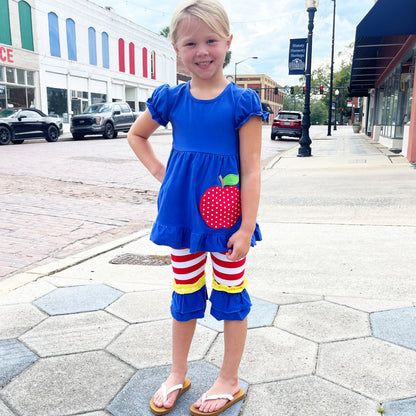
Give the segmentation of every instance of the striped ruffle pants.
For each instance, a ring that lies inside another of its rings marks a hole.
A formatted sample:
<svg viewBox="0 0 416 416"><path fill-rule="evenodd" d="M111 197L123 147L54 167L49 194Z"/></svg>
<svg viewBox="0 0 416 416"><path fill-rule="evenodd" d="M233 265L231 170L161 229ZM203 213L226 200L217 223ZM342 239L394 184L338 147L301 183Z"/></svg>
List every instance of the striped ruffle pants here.
<svg viewBox="0 0 416 416"><path fill-rule="evenodd" d="M208 252L189 253L189 249L172 249L171 257L174 276L174 291L172 299L171 311L174 318L180 321L186 321L190 319L200 318L204 316L207 297L205 268ZM211 313L217 320L243 320L250 311L251 303L249 296L246 290L247 282L245 276L245 267L246 257L234 262L227 259L225 253L211 253L211 258L213 273L212 290L210 298L211 304Z"/></svg>

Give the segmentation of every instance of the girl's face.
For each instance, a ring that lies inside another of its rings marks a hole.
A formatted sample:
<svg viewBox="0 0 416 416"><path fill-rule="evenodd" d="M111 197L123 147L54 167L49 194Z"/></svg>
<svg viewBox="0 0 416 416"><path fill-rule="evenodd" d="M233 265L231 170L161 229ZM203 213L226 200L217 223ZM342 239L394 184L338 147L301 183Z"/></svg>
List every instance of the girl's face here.
<svg viewBox="0 0 416 416"><path fill-rule="evenodd" d="M177 43L173 45L177 54L182 60L187 69L191 72L193 78L198 78L202 80L209 80L223 76L223 65L226 54L231 44L232 36L228 39L225 39L215 32L204 22L200 19L194 16L189 16L189 18L182 19L178 24L177 33Z"/></svg>

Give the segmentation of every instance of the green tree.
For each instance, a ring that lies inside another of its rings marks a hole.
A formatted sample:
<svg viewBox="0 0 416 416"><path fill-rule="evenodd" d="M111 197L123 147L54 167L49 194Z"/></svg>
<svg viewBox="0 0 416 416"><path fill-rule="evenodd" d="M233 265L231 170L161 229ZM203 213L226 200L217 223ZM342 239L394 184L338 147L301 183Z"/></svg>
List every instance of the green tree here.
<svg viewBox="0 0 416 416"><path fill-rule="evenodd" d="M294 93L295 94L291 94L291 86L285 86L283 91L284 93L284 104L283 109L290 111L303 111L304 103L303 86L295 85L294 87L293 85Z"/></svg>
<svg viewBox="0 0 416 416"><path fill-rule="evenodd" d="M328 117L328 113L327 106L320 100L312 100L310 106L311 113L310 117L311 125L322 125L326 121Z"/></svg>
<svg viewBox="0 0 416 416"><path fill-rule="evenodd" d="M231 60L232 52L230 51L229 50L226 54L224 64L223 63L223 68L224 68L229 64Z"/></svg>
<svg viewBox="0 0 416 416"><path fill-rule="evenodd" d="M160 31L159 34L167 38L169 38L170 32L170 27L168 26L163 27Z"/></svg>

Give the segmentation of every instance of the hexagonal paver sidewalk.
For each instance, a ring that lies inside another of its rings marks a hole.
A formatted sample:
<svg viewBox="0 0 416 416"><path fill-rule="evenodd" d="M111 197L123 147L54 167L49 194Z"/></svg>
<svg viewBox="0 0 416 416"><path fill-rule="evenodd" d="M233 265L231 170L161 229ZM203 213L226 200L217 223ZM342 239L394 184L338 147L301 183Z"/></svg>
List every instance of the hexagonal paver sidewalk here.
<svg viewBox="0 0 416 416"><path fill-rule="evenodd" d="M272 325L277 313L279 306L273 303L251 297L252 305L251 311L247 318L247 324L249 329L254 328L268 326ZM219 332L223 332L224 328L222 321L218 321L210 315L210 303L208 303L205 313L205 317L203 319L199 319L198 323Z"/></svg>
<svg viewBox="0 0 416 416"><path fill-rule="evenodd" d="M48 313L50 315L58 315L75 313L91 311L103 309L119 298L123 293L106 285L100 284L90 285L59 288L45 295L33 302L36 306Z"/></svg>
<svg viewBox="0 0 416 416"><path fill-rule="evenodd" d="M23 345L22 343L15 339L9 339L0 341L0 387L6 384L14 377L22 372L26 368L37 360L38 358L35 354Z"/></svg>
<svg viewBox="0 0 416 416"><path fill-rule="evenodd" d="M384 406L386 416L416 416L416 397L410 399L395 401L387 403Z"/></svg>
<svg viewBox="0 0 416 416"><path fill-rule="evenodd" d="M353 409L349 415L354 416L375 416L380 414L376 412L378 403L337 385L314 376L310 376L295 379L251 386L249 393L244 409L244 415L251 416L263 415L272 416L341 416L348 415L342 410L349 409Z"/></svg>
<svg viewBox="0 0 416 416"><path fill-rule="evenodd" d="M0 415L5 416L14 416L14 414L7 408L5 404L3 404L0 400Z"/></svg>
<svg viewBox="0 0 416 416"><path fill-rule="evenodd" d="M166 320L136 324L131 325L113 342L107 347L107 350L124 361L139 369L148 367L166 365L172 362L171 353L171 332L172 322L170 318ZM203 359L218 333L200 325L197 325L194 338L191 347L188 358L190 361Z"/></svg>
<svg viewBox="0 0 416 416"><path fill-rule="evenodd" d="M137 292L127 293L122 296L106 309L108 311L113 314L130 323L142 323L148 321L152 321L171 318L170 305L172 294L172 290L159 290L153 294L149 294L148 292Z"/></svg>
<svg viewBox="0 0 416 416"><path fill-rule="evenodd" d="M25 342L30 348L42 357L90 351L95 350L104 349L128 324L103 311L95 311L75 314L53 316L42 322L37 326L28 332L21 336L21 340Z"/></svg>
<svg viewBox="0 0 416 416"><path fill-rule="evenodd" d="M154 416L150 410L149 403L151 398L168 376L170 372L170 366L140 369L129 382L115 398L107 409L113 416ZM172 415L189 415L189 408L203 393L209 389L216 380L219 369L203 361L190 362L187 376L192 382L191 388L181 396L176 405ZM237 416L244 402L244 399L231 407L221 414L225 416ZM247 392L248 385L244 381L240 381L241 387Z"/></svg>
<svg viewBox="0 0 416 416"><path fill-rule="evenodd" d="M321 345L316 374L346 388L351 389L380 402L416 396L416 372L408 370L416 368L416 352L375 338L370 337L354 340L335 342Z"/></svg>
<svg viewBox="0 0 416 416"><path fill-rule="evenodd" d="M354 338L371 335L370 327L367 313L358 311L345 306L338 305L325 301L320 301L290 305L284 305L280 307L278 315L276 319L275 326L316 342L326 342Z"/></svg>
<svg viewBox="0 0 416 416"><path fill-rule="evenodd" d="M386 311L378 312L371 314L371 322L374 336L411 349L416 350L416 307L410 307L408 308L404 308Z"/></svg>
<svg viewBox="0 0 416 416"><path fill-rule="evenodd" d="M288 333L279 329L271 327L252 329L248 331L247 340L239 372L240 376L249 383L257 383L268 382L311 374L315 368L315 364L317 351L317 345L312 342ZM223 334L220 334L210 350L206 360L220 367L222 361L224 340Z"/></svg>
<svg viewBox="0 0 416 416"><path fill-rule="evenodd" d="M22 304L0 306L0 339L9 339L18 337L43 320L48 316L31 304L24 303Z"/></svg>
<svg viewBox="0 0 416 416"><path fill-rule="evenodd" d="M50 416L76 414L82 414L104 408L120 390L134 373L132 368L106 352L100 351L91 352L41 359L5 386L1 392L1 396L20 414L27 416Z"/></svg>

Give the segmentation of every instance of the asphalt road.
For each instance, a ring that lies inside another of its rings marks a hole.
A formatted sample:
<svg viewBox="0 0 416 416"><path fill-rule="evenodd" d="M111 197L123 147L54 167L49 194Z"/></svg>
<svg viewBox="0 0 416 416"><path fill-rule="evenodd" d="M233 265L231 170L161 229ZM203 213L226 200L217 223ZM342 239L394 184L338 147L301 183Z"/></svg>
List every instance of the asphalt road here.
<svg viewBox="0 0 416 416"><path fill-rule="evenodd" d="M139 163L127 143L125 134L121 134L117 139L109 140L94 138L77 141L70 140L68 134L55 143L49 143L44 140L29 140L20 145L0 146L1 163L0 168L1 191L0 198L0 279L75 253L126 235L151 225L156 213L156 201L159 184ZM278 154L298 145L296 140L270 141L270 126L263 126L262 167ZM169 131L161 130L151 140L156 152L162 160L166 161L170 152L171 136Z"/></svg>

